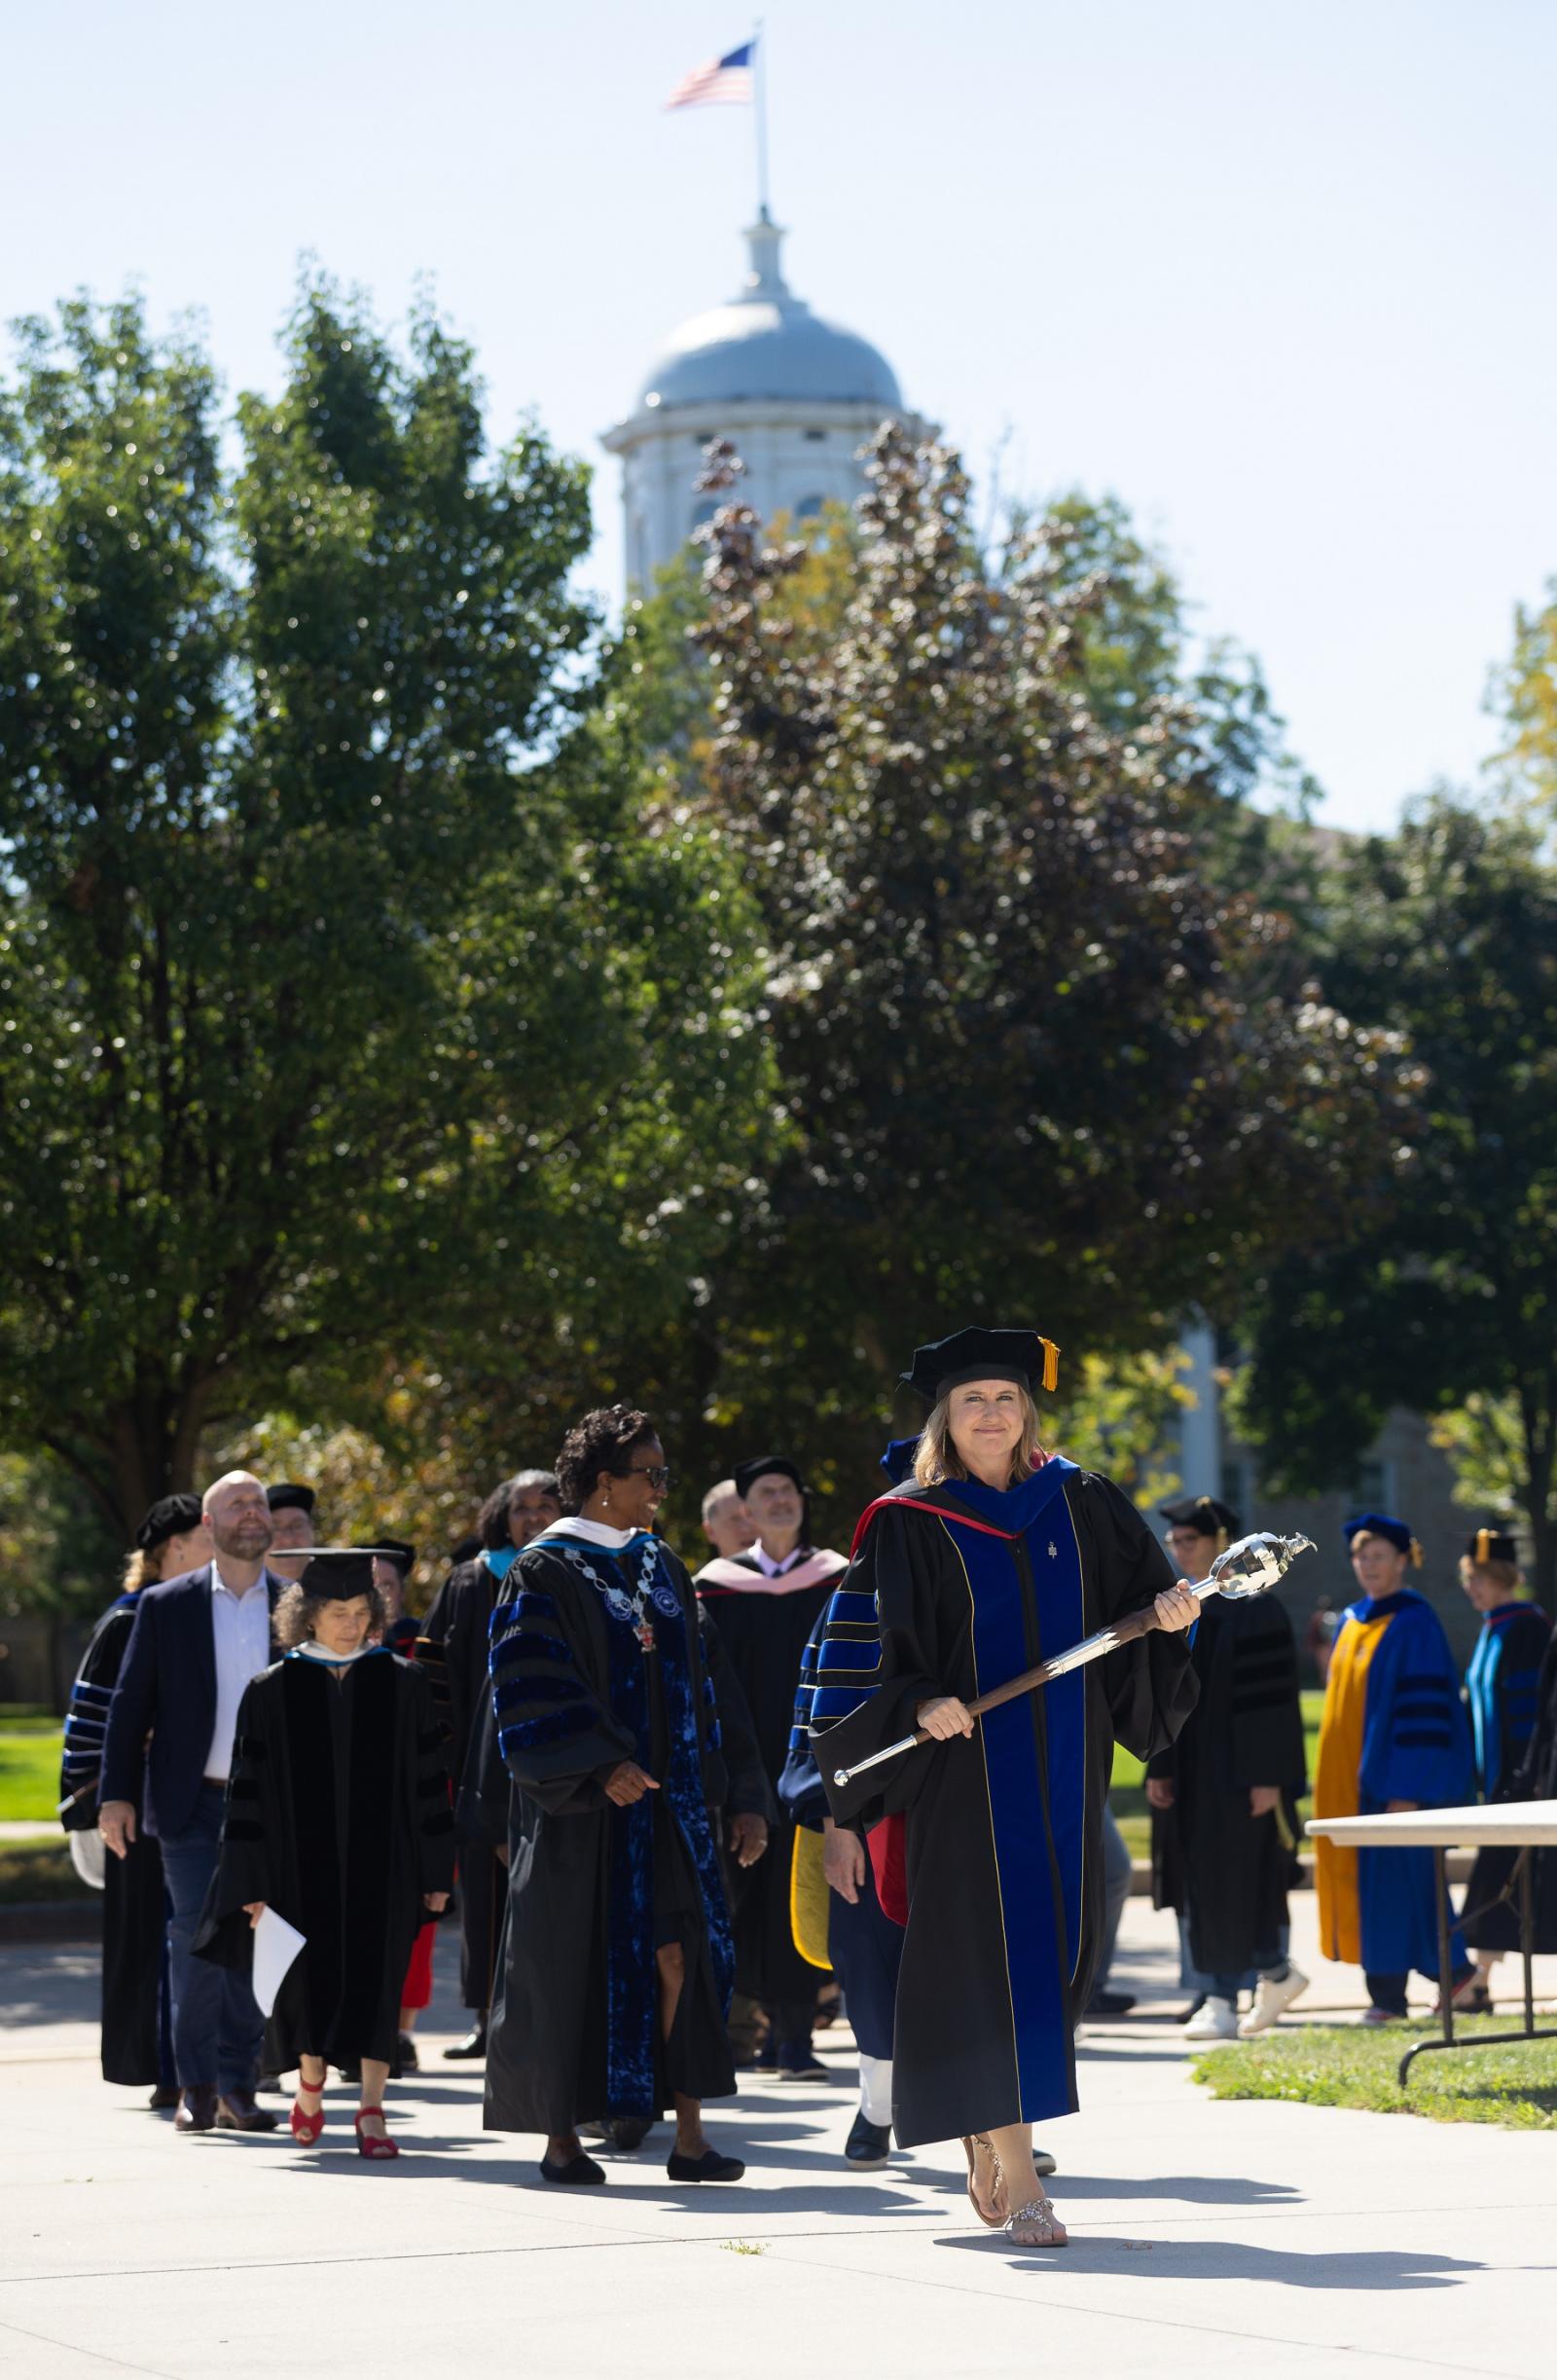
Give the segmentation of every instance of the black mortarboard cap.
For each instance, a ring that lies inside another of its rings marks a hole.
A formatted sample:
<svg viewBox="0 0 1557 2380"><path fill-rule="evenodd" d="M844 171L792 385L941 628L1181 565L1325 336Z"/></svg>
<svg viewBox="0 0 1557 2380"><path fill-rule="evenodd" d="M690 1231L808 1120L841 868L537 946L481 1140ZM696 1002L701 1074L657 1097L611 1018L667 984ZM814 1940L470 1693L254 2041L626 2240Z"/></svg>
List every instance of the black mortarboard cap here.
<svg viewBox="0 0 1557 2380"><path fill-rule="evenodd" d="M1379 1536L1409 1556L1414 1567L1422 1567L1423 1550L1407 1525L1395 1517L1371 1512L1355 1516L1344 1522L1342 1528L1343 1539L1349 1549L1357 1535L1367 1534Z"/></svg>
<svg viewBox="0 0 1557 2380"><path fill-rule="evenodd" d="M739 1494L744 1498L749 1488L757 1479L771 1473L778 1473L790 1479L804 1496L806 1492L806 1483L798 1467L789 1459L775 1454L747 1460L735 1466L732 1476Z"/></svg>
<svg viewBox="0 0 1557 2380"><path fill-rule="evenodd" d="M302 1571L300 1583L305 1593L334 1600L350 1600L359 1595L370 1595L374 1589L373 1555L377 1548L333 1548L311 1553Z"/></svg>
<svg viewBox="0 0 1557 2380"><path fill-rule="evenodd" d="M1052 1394L1058 1383L1059 1347L1033 1331L965 1328L939 1341L917 1348L910 1370L900 1376L932 1406L955 1385L981 1378L1010 1379L1026 1386L1034 1395L1041 1389Z"/></svg>
<svg viewBox="0 0 1557 2380"><path fill-rule="evenodd" d="M1493 1560L1517 1566L1519 1558L1517 1544L1514 1536L1504 1523L1491 1521L1474 1531L1466 1541L1466 1555L1470 1561L1479 1565Z"/></svg>
<svg viewBox="0 0 1557 2380"><path fill-rule="evenodd" d="M268 1506L272 1513L285 1509L298 1509L310 1516L315 1508L316 1497L314 1489L305 1484L296 1483L278 1483L268 1487L266 1493Z"/></svg>
<svg viewBox="0 0 1557 2380"><path fill-rule="evenodd" d="M376 1543L356 1549L376 1554L394 1564L403 1578L408 1575L416 1558L416 1548L408 1542L381 1536Z"/></svg>
<svg viewBox="0 0 1557 2380"><path fill-rule="evenodd" d="M188 1533L199 1524L202 1515L201 1499L191 1493L177 1493L161 1498L150 1507L135 1537L135 1545L142 1553L155 1551L175 1536Z"/></svg>
<svg viewBox="0 0 1557 2380"><path fill-rule="evenodd" d="M1172 1525L1194 1528L1201 1534L1212 1537L1223 1530L1231 1541L1242 1535L1242 1522L1235 1511L1219 1499L1206 1495L1182 1497L1166 1502L1158 1508L1161 1516Z"/></svg>

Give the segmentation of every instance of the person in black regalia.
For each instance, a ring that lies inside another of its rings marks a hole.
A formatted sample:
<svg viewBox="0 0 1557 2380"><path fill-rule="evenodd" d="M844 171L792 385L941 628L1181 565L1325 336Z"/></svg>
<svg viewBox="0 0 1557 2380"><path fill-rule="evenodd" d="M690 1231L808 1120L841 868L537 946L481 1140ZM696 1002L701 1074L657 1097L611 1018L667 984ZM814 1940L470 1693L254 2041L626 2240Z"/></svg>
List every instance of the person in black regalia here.
<svg viewBox="0 0 1557 2380"><path fill-rule="evenodd" d="M302 2144L313 2145L323 2129L326 2064L361 2066L361 2105L355 2120L359 2152L372 2160L398 2154L383 2123L384 2087L396 2046L401 1987L414 1941L426 1912L443 1908L453 1884L453 1835L442 1734L427 1679L420 1670L371 1638L387 1618L368 1552L317 1551L276 1607L275 1633L285 1657L250 1681L239 1706L220 1851L195 1950L220 1965L246 1967L261 1915L270 1908L306 1937L279 1988L268 2027L267 2063L277 2071L300 2071L290 2127Z"/></svg>
<svg viewBox="0 0 1557 2380"><path fill-rule="evenodd" d="M477 1520L481 1546L475 1556L456 1561L429 1608L416 1640L416 1657L426 1667L449 1734L448 1760L457 1798L466 1780L472 1745L488 1696L489 1636L492 1612L518 1552L561 1515L558 1484L552 1472L530 1468L503 1482L485 1501ZM461 1947L461 2001L475 2017L470 2033L444 2051L446 2061L485 2057L498 1935L507 1882L493 1842L464 1832L458 1846L458 1882Z"/></svg>
<svg viewBox="0 0 1557 2380"><path fill-rule="evenodd" d="M491 1627L490 1675L497 1746L512 1781L508 1909L487 2063L486 2121L489 2128L544 2134L543 2178L558 2184L603 2183L605 2171L581 2149L581 2122L652 2122L673 2103L677 2132L668 2170L673 2180L734 2181L745 2168L707 2142L701 2103L736 2088L725 2026L734 1958L719 1861L718 1812L727 1814L731 1854L745 1867L767 1849L769 1787L752 1761L732 1776L722 1756L721 1716L691 1583L678 1559L650 1532L670 1475L649 1415L619 1404L588 1413L568 1434L556 1465L566 1516L519 1555Z"/></svg>
<svg viewBox="0 0 1557 2380"><path fill-rule="evenodd" d="M1234 2038L1266 2031L1306 1988L1308 1979L1286 1955L1287 1890L1296 1874L1297 1804L1307 1780L1295 1641L1287 1613L1274 1595L1232 1600L1212 1596L1204 1604L1191 1657L1200 1687L1198 1706L1175 1742L1149 1765L1145 1789L1153 1811L1154 1903L1176 1909L1185 1921L1191 1964L1205 1980L1206 2001L1185 2028L1187 2039ZM1193 1585L1209 1575L1215 1557L1243 1529L1237 1513L1214 1497L1178 1498L1159 1508L1170 1525L1168 1549L1179 1573ZM1255 1998L1241 2026L1238 1994L1250 1975Z"/></svg>
<svg viewBox="0 0 1557 2380"><path fill-rule="evenodd" d="M179 2098L171 2052L170 2012L166 1983L166 1896L159 1843L142 1829L122 1857L105 1861L101 1997L101 2069L104 2080L126 2086L151 2085L153 2109L173 2108ZM183 1574L211 1558L211 1541L196 1494L173 1494L155 1503L145 1517L127 1565L121 1594L97 1622L71 1691L63 1737L60 1817L68 1834L95 1829L107 1714L133 1626L138 1593L145 1588Z"/></svg>
<svg viewBox="0 0 1557 2380"><path fill-rule="evenodd" d="M777 1790L788 1754L797 1685L806 1652L846 1563L843 1555L811 1546L809 1501L801 1472L787 1457L769 1455L738 1464L733 1481L759 1533L747 1551L708 1561L693 1582L705 1608L711 1611L755 1726L770 1783ZM795 1820L786 1814L777 1825L767 1859L738 1880L733 1900L738 1990L764 2010L771 2028L765 2059L783 2081L828 2079L811 2045L819 1973L795 1945L791 1915L791 1878L796 1849Z"/></svg>
<svg viewBox="0 0 1557 2380"><path fill-rule="evenodd" d="M1201 1606L1175 1579L1151 1528L1115 1485L1041 1449L1035 1392L1056 1386L1057 1350L1033 1332L969 1329L917 1352L907 1379L932 1406L909 1483L866 1508L822 1642L813 1723L816 1758L836 1820L866 1827L885 1907L906 1918L894 2033L893 2118L900 2146L961 2136L975 2212L1021 2246L1065 2246L1068 2237L1033 2170L1031 2124L1076 2107L1073 2031L1090 1992L1103 1892L1102 1810L1116 1738L1144 1759L1175 1738L1197 1697L1185 1634ZM1156 1630L973 1722L966 1703L1125 1615L1152 1611ZM840 1784L837 1776L918 1729L932 1741Z"/></svg>

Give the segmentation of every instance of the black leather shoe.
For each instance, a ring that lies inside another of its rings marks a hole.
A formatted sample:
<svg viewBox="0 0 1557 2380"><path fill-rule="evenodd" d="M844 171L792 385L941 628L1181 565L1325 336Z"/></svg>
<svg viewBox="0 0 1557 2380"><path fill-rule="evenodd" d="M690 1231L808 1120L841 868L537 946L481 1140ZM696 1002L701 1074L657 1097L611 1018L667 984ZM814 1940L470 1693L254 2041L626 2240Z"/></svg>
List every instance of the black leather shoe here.
<svg viewBox="0 0 1557 2380"><path fill-rule="evenodd" d="M710 2147L698 2159L672 2151L668 2161L667 2172L670 2180L689 2182L732 2182L743 2178L745 2167L742 2160L721 2154Z"/></svg>
<svg viewBox="0 0 1557 2380"><path fill-rule="evenodd" d="M539 2169L543 2179L552 2184L573 2186L603 2185L606 2180L605 2171L595 2161L581 2151L564 2164L559 2165L544 2157Z"/></svg>
<svg viewBox="0 0 1557 2380"><path fill-rule="evenodd" d="M856 2116L845 2146L845 2160L857 2170L876 2170L887 2166L889 2158L890 2141L890 2127L873 2124L861 2110Z"/></svg>
<svg viewBox="0 0 1557 2380"><path fill-rule="evenodd" d="M1136 1996L1115 1991L1098 1990L1092 1994L1083 2011L1084 2016L1096 2019L1123 2017L1136 2005Z"/></svg>
<svg viewBox="0 0 1557 2380"><path fill-rule="evenodd" d="M400 2032L397 2037L395 2060L391 2068L391 2077L398 2079L404 2072L415 2072L419 2070L419 2059L416 2041L410 2033Z"/></svg>
<svg viewBox="0 0 1557 2380"><path fill-rule="evenodd" d="M174 2128L181 2133L202 2133L211 2131L216 2124L218 2109L218 2096L214 2086L190 2086L182 2090Z"/></svg>
<svg viewBox="0 0 1557 2380"><path fill-rule="evenodd" d="M218 2095L215 2128L221 2130L234 2130L248 2133L270 2133L277 2128L279 2119L275 2112L260 2107L251 2091L235 2091Z"/></svg>
<svg viewBox="0 0 1557 2380"><path fill-rule="evenodd" d="M447 2060L476 2060L486 2058L488 2043L488 2021L484 2016L466 2037L445 2049L442 2056Z"/></svg>
<svg viewBox="0 0 1557 2380"><path fill-rule="evenodd" d="M155 2111L165 2111L178 2107L181 2103L181 2094L176 2084L160 2084L153 2089L148 2102L149 2108Z"/></svg>

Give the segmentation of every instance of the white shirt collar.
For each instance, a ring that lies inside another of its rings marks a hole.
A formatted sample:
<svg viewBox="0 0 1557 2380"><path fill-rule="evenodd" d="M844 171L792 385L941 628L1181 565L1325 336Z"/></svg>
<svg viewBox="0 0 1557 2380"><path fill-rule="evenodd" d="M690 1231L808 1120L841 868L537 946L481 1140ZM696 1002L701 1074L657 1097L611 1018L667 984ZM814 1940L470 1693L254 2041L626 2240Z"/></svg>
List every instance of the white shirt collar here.
<svg viewBox="0 0 1557 2380"><path fill-rule="evenodd" d="M777 1577L781 1575L800 1558L805 1549L798 1545L779 1561L768 1555L759 1538L747 1551L747 1557L753 1560L767 1577Z"/></svg>
<svg viewBox="0 0 1557 2380"><path fill-rule="evenodd" d="M572 1536L585 1543L615 1553L623 1551L640 1531L618 1529L603 1523L589 1520L579 1516L568 1516L549 1527L542 1535L554 1536L559 1534Z"/></svg>
<svg viewBox="0 0 1557 2380"><path fill-rule="evenodd" d="M240 1592L230 1586L222 1576L217 1558L213 1554L210 1564L212 1593L225 1593L235 1602L245 1601L249 1594L267 1588L268 1573L263 1566L258 1579L251 1588Z"/></svg>

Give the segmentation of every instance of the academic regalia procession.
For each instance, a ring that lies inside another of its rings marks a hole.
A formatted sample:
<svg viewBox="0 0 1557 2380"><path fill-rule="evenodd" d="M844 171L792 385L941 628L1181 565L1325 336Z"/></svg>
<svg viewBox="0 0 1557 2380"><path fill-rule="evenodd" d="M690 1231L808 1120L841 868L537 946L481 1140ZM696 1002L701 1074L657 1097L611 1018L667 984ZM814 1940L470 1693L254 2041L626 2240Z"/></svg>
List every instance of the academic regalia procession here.
<svg viewBox="0 0 1557 2380"><path fill-rule="evenodd" d="M1196 1629L1191 1662L1200 1688L1196 1708L1172 1746L1152 1759L1147 1776L1172 1787L1170 1806L1153 1812L1154 1900L1184 1916L1193 1968L1210 1979L1237 1977L1275 1964L1287 1923L1287 1892L1296 1878L1297 1804L1307 1780L1295 1641L1287 1612L1273 1595L1232 1601L1208 1597ZM1166 1520L1225 1543L1242 1532L1237 1515L1215 1499L1184 1498L1161 1507ZM1259 1818L1250 1814L1250 1791L1260 1786L1280 1788L1280 1805Z"/></svg>
<svg viewBox="0 0 1557 2380"><path fill-rule="evenodd" d="M1197 1685L1179 1634L1152 1633L982 1718L971 1736L931 1743L841 1786L833 1776L913 1732L918 1707L947 1694L968 1701L1173 1589L1174 1575L1150 1527L1114 1484L1055 1456L1004 1490L966 1477L902 1486L867 1509L823 1633L813 1716L815 1754L835 1818L871 1827L901 1819L906 1920L896 2011L893 2079L894 2132L904 2147L1065 2113L1076 2106L1072 2031L1089 1993L1102 1903L1102 1812L1116 1739L1144 1759L1171 1741L1194 1705ZM911 1381L929 1399L981 1373L1038 1382L1053 1355L1032 1334L970 1331L917 1355Z"/></svg>
<svg viewBox="0 0 1557 2380"><path fill-rule="evenodd" d="M736 1466L735 1483L742 1497L771 1473L791 1481L802 1498L801 1543L776 1561L759 1543L742 1555L710 1560L695 1576L697 1594L715 1619L724 1648L750 1712L769 1782L776 1792L787 1759L794 1717L795 1691L806 1651L847 1560L841 1554L809 1545L809 1512L800 1472L783 1457L763 1457ZM807 1959L795 1942L791 1912L796 1838L793 1817L779 1815L765 1859L734 1881L734 1908L737 1988L769 2012L776 2055L807 2059L820 1970Z"/></svg>
<svg viewBox="0 0 1557 2380"><path fill-rule="evenodd" d="M441 1730L426 1678L417 1667L379 1645L341 1660L307 1642L251 1681L242 1698L219 1860L197 1950L220 1965L248 1965L253 1940L246 1906L261 1901L300 1931L305 1943L280 1985L267 2033L267 2062L278 2072L296 2068L303 2052L339 2064L394 2060L402 1983L429 1894L447 1893L453 1882L453 1839Z"/></svg>
<svg viewBox="0 0 1557 2380"><path fill-rule="evenodd" d="M1425 1596L1400 1583L1380 1595L1366 1593L1347 1609L1331 1654L1320 1738L1314 1800L1316 1817L1379 1813L1394 1804L1445 1808L1468 1801L1473 1790L1469 1734L1460 1695L1460 1679L1441 1622ZM1316 1839L1316 1871L1322 1949L1330 1959L1362 1966L1369 1978L1393 1979L1399 1990L1374 2005L1380 2015L1403 2014L1403 1979L1412 1969L1436 1978L1439 1961L1432 1859L1428 1849L1355 1849ZM1366 1514L1345 1523L1344 1536L1355 1556L1362 1541L1373 1538L1418 1563L1421 1552L1407 1525L1391 1516ZM1465 1962L1457 1932L1452 1945L1457 1971Z"/></svg>
<svg viewBox="0 0 1557 2380"><path fill-rule="evenodd" d="M677 2093L698 2101L733 2094L736 2074L724 2027L735 1962L720 1859L717 1813L768 1812L768 1789L748 1757L738 1778L726 1770L717 1702L690 1579L673 1554L645 1530L620 1530L572 1517L550 1528L520 1554L491 1625L490 1686L499 1751L513 1784L508 1911L487 2056L486 2121L489 2128L568 2137L583 2121L660 2117ZM670 2039L661 2039L655 1952L678 1944L686 1972ZM623 1762L636 1763L660 1787L625 1808L612 1803L603 1781Z"/></svg>
<svg viewBox="0 0 1557 2380"><path fill-rule="evenodd" d="M123 2085L169 2086L173 2075L165 1974L166 1897L159 1844L142 1830L122 1858L107 1857L104 1867L100 2057L104 2080ZM138 1596L126 1593L98 1620L73 1685L64 1727L61 1781L62 1819L68 1832L96 1828L97 1789L109 1708L133 1624Z"/></svg>

